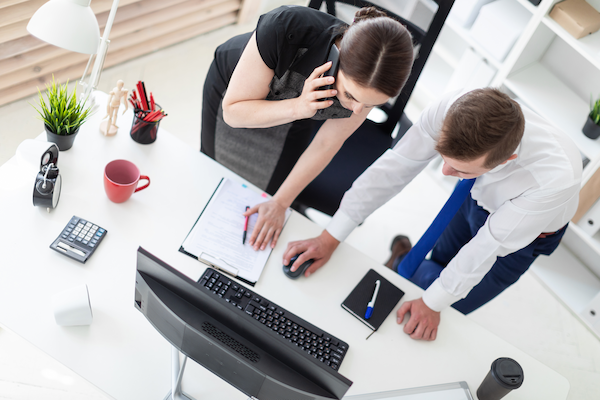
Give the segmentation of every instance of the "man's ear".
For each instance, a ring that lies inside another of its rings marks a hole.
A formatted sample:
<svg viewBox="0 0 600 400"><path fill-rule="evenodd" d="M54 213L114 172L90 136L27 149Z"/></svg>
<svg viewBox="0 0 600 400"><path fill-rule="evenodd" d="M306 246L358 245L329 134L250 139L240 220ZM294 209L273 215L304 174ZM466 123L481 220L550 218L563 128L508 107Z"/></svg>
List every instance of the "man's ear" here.
<svg viewBox="0 0 600 400"><path fill-rule="evenodd" d="M503 165L501 164L506 164L508 161L513 160L517 158L517 154L514 154L510 156L507 160L500 164Z"/></svg>

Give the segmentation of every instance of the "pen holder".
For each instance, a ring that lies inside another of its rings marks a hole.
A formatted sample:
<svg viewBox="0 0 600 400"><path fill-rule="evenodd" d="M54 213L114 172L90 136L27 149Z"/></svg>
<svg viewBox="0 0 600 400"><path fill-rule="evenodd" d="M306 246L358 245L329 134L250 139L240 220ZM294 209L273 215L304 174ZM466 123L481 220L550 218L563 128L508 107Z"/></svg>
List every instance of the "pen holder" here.
<svg viewBox="0 0 600 400"><path fill-rule="evenodd" d="M131 138L136 142L142 144L149 144L153 143L156 139L160 120L156 121L145 121L144 119L151 111L146 110L142 110L134 109L134 116L130 133ZM160 108L157 103L157 109L160 110Z"/></svg>

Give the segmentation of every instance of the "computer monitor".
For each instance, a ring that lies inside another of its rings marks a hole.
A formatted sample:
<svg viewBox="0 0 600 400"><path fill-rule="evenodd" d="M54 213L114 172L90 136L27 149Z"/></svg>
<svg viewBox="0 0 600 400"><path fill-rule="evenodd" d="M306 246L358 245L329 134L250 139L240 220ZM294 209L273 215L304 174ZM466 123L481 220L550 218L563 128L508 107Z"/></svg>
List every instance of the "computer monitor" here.
<svg viewBox="0 0 600 400"><path fill-rule="evenodd" d="M341 399L349 388L352 382L286 341L273 337L269 329L251 318L242 318L235 308L217 299L197 283L140 247L137 254L137 267L135 289L135 307L140 310L157 331L176 348L187 356L249 396L262 400L322 400Z"/></svg>

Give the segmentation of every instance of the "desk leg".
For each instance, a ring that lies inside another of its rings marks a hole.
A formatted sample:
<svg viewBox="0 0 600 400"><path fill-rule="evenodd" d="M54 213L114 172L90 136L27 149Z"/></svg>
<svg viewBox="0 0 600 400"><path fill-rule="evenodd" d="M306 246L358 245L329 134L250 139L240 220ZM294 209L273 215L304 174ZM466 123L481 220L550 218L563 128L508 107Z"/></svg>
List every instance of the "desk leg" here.
<svg viewBox="0 0 600 400"><path fill-rule="evenodd" d="M175 347L172 347L172 389L163 400L196 400L184 393L183 393L181 388L182 378L187 360L187 356L184 358L183 363L180 368L179 350Z"/></svg>

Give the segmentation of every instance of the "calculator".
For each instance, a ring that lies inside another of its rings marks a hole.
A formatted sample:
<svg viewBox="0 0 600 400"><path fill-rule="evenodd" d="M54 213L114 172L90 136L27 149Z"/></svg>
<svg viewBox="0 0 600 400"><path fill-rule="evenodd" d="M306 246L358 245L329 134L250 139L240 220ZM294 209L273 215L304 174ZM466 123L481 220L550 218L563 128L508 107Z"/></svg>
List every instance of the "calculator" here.
<svg viewBox="0 0 600 400"><path fill-rule="evenodd" d="M50 247L54 250L80 262L85 263L99 245L106 235L107 231L99 226L74 215Z"/></svg>

